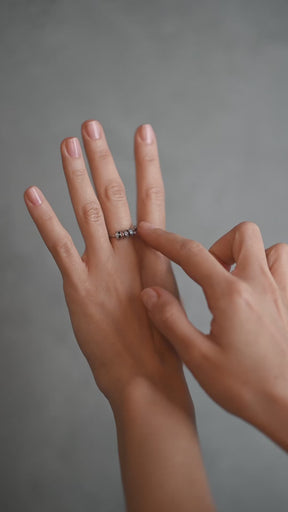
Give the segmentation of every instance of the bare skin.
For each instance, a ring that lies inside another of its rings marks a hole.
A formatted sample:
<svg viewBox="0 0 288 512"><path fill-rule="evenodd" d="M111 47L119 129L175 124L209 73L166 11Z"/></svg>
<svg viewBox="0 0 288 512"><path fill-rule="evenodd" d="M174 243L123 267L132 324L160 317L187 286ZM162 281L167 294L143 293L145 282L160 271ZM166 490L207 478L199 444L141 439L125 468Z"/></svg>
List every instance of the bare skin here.
<svg viewBox="0 0 288 512"><path fill-rule="evenodd" d="M207 481L197 434L193 403L184 377L182 362L174 349L152 323L142 302L140 294L143 288L156 285L168 291L176 298L178 293L170 262L166 257L148 246L138 237L123 240L109 239L109 235L132 224L124 187L109 149L103 128L100 123L90 120L82 124L82 136L95 190L88 175L78 139L69 137L61 142L61 153L64 171L75 214L87 248L81 257L70 236L61 224L41 191L34 186L26 190L24 196L27 207L45 243L53 256L62 276L65 296L76 339L91 368L97 385L107 398L112 408L116 423L121 470L128 512L188 511L209 512L215 510ZM164 229L165 223L164 189L160 168L156 138L153 129L146 141L142 138L147 132L143 125L136 130L134 143L137 184L137 222L144 220Z"/></svg>
<svg viewBox="0 0 288 512"><path fill-rule="evenodd" d="M162 334L167 337L181 358L207 393L222 407L252 424L288 451L288 244L277 244L265 250L261 233L257 225L251 222L244 222L236 226L222 237L208 250L197 242L143 223L139 227L139 234L147 244L180 265L188 275L202 287L209 308L213 316L209 335L202 333L191 323L178 299L166 290L157 286L144 290L141 294L151 319ZM230 268L236 262L236 268Z"/></svg>

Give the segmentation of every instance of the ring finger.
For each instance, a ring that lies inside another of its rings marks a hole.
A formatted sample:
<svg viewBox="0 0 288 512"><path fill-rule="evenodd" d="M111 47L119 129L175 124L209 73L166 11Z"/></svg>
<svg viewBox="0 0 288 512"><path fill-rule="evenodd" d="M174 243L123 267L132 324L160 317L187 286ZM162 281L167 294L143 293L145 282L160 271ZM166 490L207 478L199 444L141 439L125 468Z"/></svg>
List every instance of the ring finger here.
<svg viewBox="0 0 288 512"><path fill-rule="evenodd" d="M165 194L163 181L161 172L157 145L154 131L150 125L142 125L137 131L135 135L135 142L134 147L136 167L137 187L138 191L137 212L138 222L145 221L149 222L155 226L165 229Z"/></svg>

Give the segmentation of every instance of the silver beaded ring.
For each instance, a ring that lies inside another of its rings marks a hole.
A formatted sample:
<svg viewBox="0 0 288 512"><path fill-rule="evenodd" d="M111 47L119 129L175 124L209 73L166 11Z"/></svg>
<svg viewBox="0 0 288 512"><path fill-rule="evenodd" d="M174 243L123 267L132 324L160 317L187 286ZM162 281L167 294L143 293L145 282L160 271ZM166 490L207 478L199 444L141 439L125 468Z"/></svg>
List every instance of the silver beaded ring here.
<svg viewBox="0 0 288 512"><path fill-rule="evenodd" d="M117 240L126 239L130 238L135 236L137 231L137 226L133 225L130 228L120 231L115 232L113 235L109 235L109 238L116 238Z"/></svg>

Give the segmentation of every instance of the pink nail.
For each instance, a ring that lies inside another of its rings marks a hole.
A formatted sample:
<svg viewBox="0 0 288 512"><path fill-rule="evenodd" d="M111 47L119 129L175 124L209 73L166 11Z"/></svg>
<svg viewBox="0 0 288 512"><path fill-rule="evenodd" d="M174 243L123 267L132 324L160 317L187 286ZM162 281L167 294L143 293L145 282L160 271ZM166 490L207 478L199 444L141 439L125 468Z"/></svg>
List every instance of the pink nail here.
<svg viewBox="0 0 288 512"><path fill-rule="evenodd" d="M143 141L149 144L153 143L154 133L152 126L148 124L144 124L146 125L142 125L140 132L140 136Z"/></svg>
<svg viewBox="0 0 288 512"><path fill-rule="evenodd" d="M75 138L77 137L66 140L66 149L69 155L74 158L79 158L81 155L81 150L79 142L77 138Z"/></svg>
<svg viewBox="0 0 288 512"><path fill-rule="evenodd" d="M99 123L96 122L98 121L91 121L85 125L85 131L90 139L95 140L99 139L101 135L101 133Z"/></svg>
<svg viewBox="0 0 288 512"><path fill-rule="evenodd" d="M32 188L28 189L26 193L29 200L33 205L37 206L42 204L42 200L38 191L35 187L30 187Z"/></svg>

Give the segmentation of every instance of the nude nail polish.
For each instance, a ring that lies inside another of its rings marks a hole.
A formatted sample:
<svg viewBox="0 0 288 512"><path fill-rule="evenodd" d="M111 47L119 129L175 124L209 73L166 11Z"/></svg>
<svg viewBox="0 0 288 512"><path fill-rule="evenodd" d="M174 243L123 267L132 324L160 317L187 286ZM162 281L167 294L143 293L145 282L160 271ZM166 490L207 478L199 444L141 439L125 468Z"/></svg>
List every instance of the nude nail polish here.
<svg viewBox="0 0 288 512"><path fill-rule="evenodd" d="M38 191L35 187L32 187L28 189L26 193L29 200L33 205L38 206L42 204L42 200Z"/></svg>
<svg viewBox="0 0 288 512"><path fill-rule="evenodd" d="M100 138L101 134L100 127L97 121L89 121L85 126L85 131L89 138L93 140L96 140Z"/></svg>
<svg viewBox="0 0 288 512"><path fill-rule="evenodd" d="M67 140L66 139L65 147L66 145L66 149L69 155L70 156L74 158L79 158L81 155L81 151L80 144L77 138L75 137Z"/></svg>
<svg viewBox="0 0 288 512"><path fill-rule="evenodd" d="M141 126L140 135L141 139L145 142L149 144L153 143L154 133L152 126L150 124L146 124Z"/></svg>

